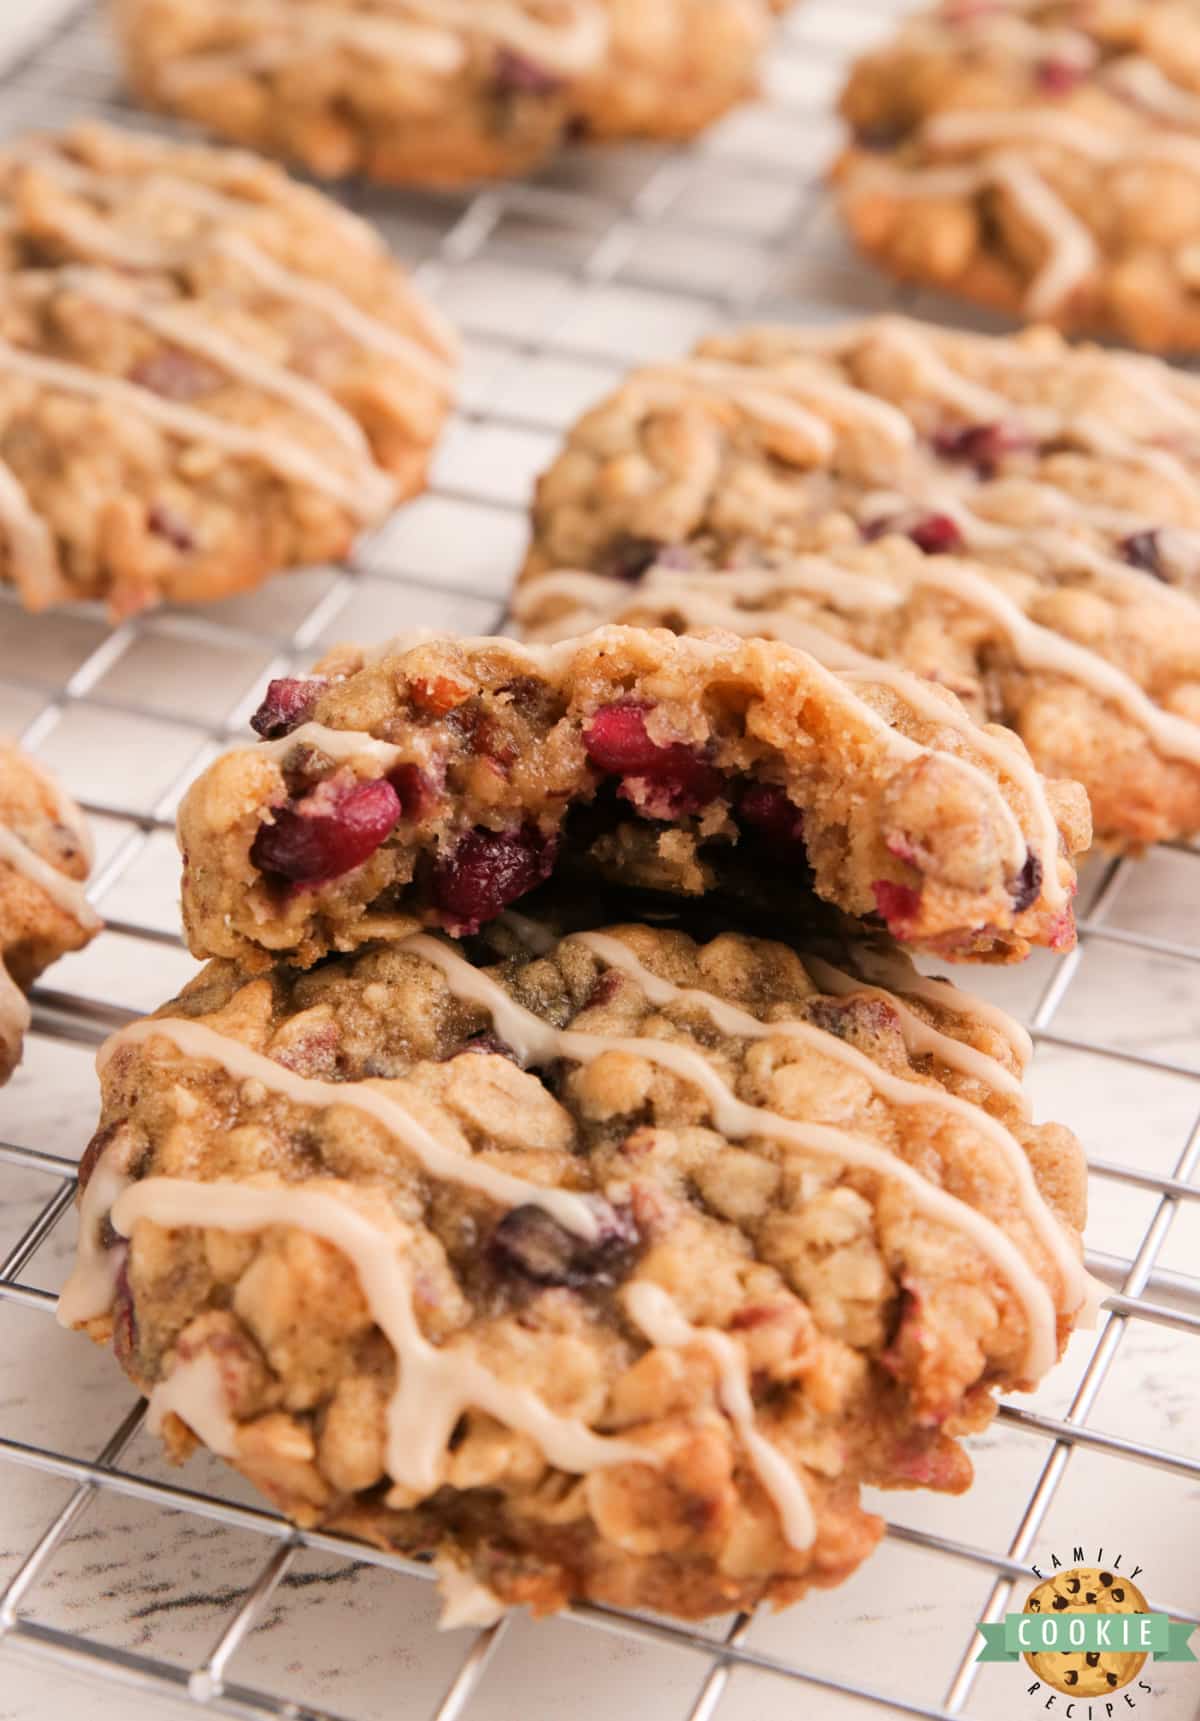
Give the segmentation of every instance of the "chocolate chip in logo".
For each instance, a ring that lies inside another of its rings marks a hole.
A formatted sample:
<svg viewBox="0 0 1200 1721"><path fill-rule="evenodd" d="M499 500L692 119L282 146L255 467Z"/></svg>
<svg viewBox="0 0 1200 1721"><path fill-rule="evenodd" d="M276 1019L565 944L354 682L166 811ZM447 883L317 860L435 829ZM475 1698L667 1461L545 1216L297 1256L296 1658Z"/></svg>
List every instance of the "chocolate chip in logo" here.
<svg viewBox="0 0 1200 1721"><path fill-rule="evenodd" d="M1112 1599L1119 1603L1125 1601L1125 1590L1121 1587L1116 1587L1111 1590Z"/></svg>
<svg viewBox="0 0 1200 1721"><path fill-rule="evenodd" d="M1068 1601L1066 1597L1060 1596L1055 1596L1053 1600L1053 1607L1055 1611L1062 1611L1068 1608Z"/></svg>
<svg viewBox="0 0 1200 1721"><path fill-rule="evenodd" d="M1069 1670L1064 1673L1064 1682L1068 1685L1073 1686L1078 1683L1078 1673L1074 1670Z"/></svg>
<svg viewBox="0 0 1200 1721"><path fill-rule="evenodd" d="M1114 1582L1114 1577L1112 1573L1102 1570L1099 1574L1099 1580L1102 1586L1108 1588L1112 1586Z"/></svg>
<svg viewBox="0 0 1200 1721"><path fill-rule="evenodd" d="M1085 1657L1087 1665L1094 1668L1098 1666L1100 1657L1098 1652L1087 1652Z"/></svg>

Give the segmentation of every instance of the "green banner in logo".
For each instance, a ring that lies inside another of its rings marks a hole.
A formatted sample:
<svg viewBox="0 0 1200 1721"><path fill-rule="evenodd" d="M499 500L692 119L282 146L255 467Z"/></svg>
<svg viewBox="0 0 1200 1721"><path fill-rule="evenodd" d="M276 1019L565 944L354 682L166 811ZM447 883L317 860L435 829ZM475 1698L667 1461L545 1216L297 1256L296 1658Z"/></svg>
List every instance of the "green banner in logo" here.
<svg viewBox="0 0 1200 1721"><path fill-rule="evenodd" d="M986 1641L976 1660L983 1662L1015 1662L1022 1653L1069 1653L1111 1651L1152 1654L1155 1661L1195 1662L1196 1658L1187 1641L1195 1627L1185 1622L1174 1622L1165 1614L1110 1614L1076 1612L1055 1614L1008 1613L1002 1622L981 1622L978 1628Z"/></svg>

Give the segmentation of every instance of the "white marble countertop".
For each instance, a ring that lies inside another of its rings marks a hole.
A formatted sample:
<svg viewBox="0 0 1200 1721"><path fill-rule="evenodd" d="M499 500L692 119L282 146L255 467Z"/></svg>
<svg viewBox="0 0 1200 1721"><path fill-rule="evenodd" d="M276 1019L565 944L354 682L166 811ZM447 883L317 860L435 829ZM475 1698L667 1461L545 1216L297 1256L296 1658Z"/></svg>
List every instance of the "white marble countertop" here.
<svg viewBox="0 0 1200 1721"><path fill-rule="evenodd" d="M562 426L632 359L676 352L712 323L762 307L828 318L888 303L888 288L849 258L819 188L819 170L836 134L828 113L845 52L886 21L887 1L814 0L795 14L767 84L771 101L735 114L691 153L634 149L566 160L531 191L501 191L470 211L450 200L367 195L365 206L468 335L466 406L437 456L432 491L362 549L353 573L317 568L209 610L141 619L112 634L94 610L29 619L0 595L0 729L18 729L92 807L102 856L98 905L117 929L49 975L24 1067L0 1097L0 1139L74 1159L90 1133L96 1108L90 1049L55 1033L55 991L70 992L74 1013L157 1006L191 970L179 947L136 934L177 929L177 861L166 824L180 786L212 753L212 731L240 724L266 678L332 640L421 622L477 631L493 621L522 543L521 507ZM1137 941L1200 938L1200 857L1162 851L1123 872L1102 913L1119 938L1089 937L1032 1072L1038 1114L1070 1123L1099 1162L1171 1175L1200 1115L1200 967ZM823 1678L864 1682L907 1704L942 1704L994 1576L985 1558L950 1558L930 1545L939 1536L971 1550L1008 1550L1052 1450L1045 1434L1002 1421L971 1445L979 1480L965 1499L896 1494L879 1503L898 1531L845 1588L750 1626L744 1643ZM271 1547L258 1533L104 1490L55 1549L20 1611L43 1626L186 1670L205 1659ZM431 1715L472 1647L469 1632L436 1633L430 1585L331 1553L301 1552L230 1663L229 1681L357 1721ZM14 1462L3 1441L90 1460L133 1402L111 1358L56 1330L43 1311L0 1296L0 1583L6 1582L70 1496L69 1482ZM683 1720L701 1694L710 1664L692 1649L605 1632L583 1621L509 1622L461 1712L475 1721ZM1030 1544L1030 1559L1094 1542L1141 1564L1150 1599L1200 1613L1200 1490L1195 1477L1078 1447ZM1200 1335L1133 1319L1086 1416L1089 1429L1195 1459L1200 1458ZM0 1721L168 1719L180 1704L36 1662L3 1640L0 1622ZM56 44L0 102L7 126L107 108L115 87L99 24ZM710 1696L716 1721L866 1721L889 1710L741 1666ZM1093 1179L1090 1249L1119 1263L1137 1258L1160 1205L1156 1193L1104 1174ZM252 1506L254 1495L211 1459L171 1473L142 1433L120 1462L125 1474ZM1170 1220L1148 1296L1171 1305L1200 1258L1200 1204L1189 1202ZM0 1161L0 1254L53 1193L55 1181ZM1200 1711L1200 1669L1164 1666L1136 1705L1148 1721L1191 1721ZM992 1721L1043 1714L1011 1668L983 1670L962 1713ZM1062 1367L1022 1406L1045 1417L1064 1417L1102 1337L1080 1334ZM1014 972L980 975L977 987L1029 1017L1056 971L1042 956ZM61 1282L75 1231L68 1217L20 1277L49 1291ZM3 0L0 51L45 26L59 0ZM1091 1040L1173 1066L1169 1072L1076 1049ZM1090 871L1083 906L1103 881L1103 866Z"/></svg>

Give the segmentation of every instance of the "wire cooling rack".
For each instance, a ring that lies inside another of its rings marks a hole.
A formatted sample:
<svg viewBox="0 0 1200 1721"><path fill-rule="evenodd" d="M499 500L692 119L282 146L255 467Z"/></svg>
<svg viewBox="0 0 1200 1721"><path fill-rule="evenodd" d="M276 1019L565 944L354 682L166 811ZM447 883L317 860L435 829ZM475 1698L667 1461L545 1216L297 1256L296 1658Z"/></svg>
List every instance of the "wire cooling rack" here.
<svg viewBox="0 0 1200 1721"><path fill-rule="evenodd" d="M33 619L0 594L0 721L54 766L94 817L101 857L91 891L110 928L86 953L57 965L37 993L25 1064L0 1102L0 1721L122 1717L177 1713L178 1703L234 1716L606 1721L633 1706L640 1721L768 1721L792 1715L1016 1718L1042 1709L1018 1671L977 1666L975 1621L1022 1605L1031 1563L1074 1552L1140 1567L1152 1607L1195 1620L1200 1602L1200 855L1183 847L1093 868L1084 883L1080 948L1063 962L1037 956L1017 972L968 978L1029 1021L1038 1047L1032 1078L1040 1114L1071 1122L1093 1153L1091 1267L1113 1289L1098 1332L1077 1336L1062 1368L972 1445L979 1479L966 1500L886 1495L889 1533L876 1557L844 1588L773 1619L738 1617L694 1627L587 1606L540 1625L518 1617L481 1633L436 1635L428 1570L325 1535L297 1533L213 1459L168 1472L113 1361L54 1326L52 1305L72 1248L74 1164L96 1118L91 1050L111 1028L165 999L192 970L179 944L172 815L180 789L244 722L269 676L290 672L330 641L423 624L480 632L495 623L523 541L527 491L565 425L632 362L677 353L718 322L751 314L832 318L901 302L845 252L820 184L836 134L831 108L845 58L903 9L893 0L812 0L784 25L762 102L739 111L693 148L570 152L534 181L446 199L351 191L469 339L465 400L436 459L431 492L361 544L350 566L308 569L216 607L138 617L112 630L87 606ZM62 17L0 81L0 129L63 123L79 113L125 113L101 21L85 7ZM1187 1721L1200 1703L1195 1669L1148 1667L1135 1701L1159 1721ZM962 321L962 311L918 296L911 308Z"/></svg>

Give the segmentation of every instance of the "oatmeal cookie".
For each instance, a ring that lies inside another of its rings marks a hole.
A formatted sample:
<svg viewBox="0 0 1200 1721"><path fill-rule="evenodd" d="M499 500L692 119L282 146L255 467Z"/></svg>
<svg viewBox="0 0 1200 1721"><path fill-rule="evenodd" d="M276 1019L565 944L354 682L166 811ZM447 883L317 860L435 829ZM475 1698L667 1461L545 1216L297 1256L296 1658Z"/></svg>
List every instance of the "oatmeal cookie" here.
<svg viewBox="0 0 1200 1721"><path fill-rule="evenodd" d="M1107 333L1148 349L1184 351L1200 347L1200 63L1196 51L1197 11L1191 0L1004 0L984 5L946 0L905 23L893 42L867 54L854 68L841 103L854 138L834 172L841 209L856 240L866 253L899 277L937 286L1002 310L1055 323L1072 333Z"/></svg>
<svg viewBox="0 0 1200 1721"><path fill-rule="evenodd" d="M836 668L873 656L952 688L977 716L1014 727L1045 774L1077 776L1090 792L1099 840L1122 850L1200 830L1200 383L1154 360L1068 345L1044 328L1011 340L960 334L890 317L832 329L753 329L707 340L690 360L635 372L614 396L582 418L538 487L532 545L513 613L527 638L552 639L607 621L686 627L715 626L794 641Z"/></svg>
<svg viewBox="0 0 1200 1721"><path fill-rule="evenodd" d="M454 338L411 288L371 228L311 190L292 183L278 169L243 154L183 146L89 125L56 137L33 136L0 149L0 528L0 571L31 608L98 596L119 616L162 600L207 602L287 567L344 555L357 533L419 487L452 391Z"/></svg>
<svg viewBox="0 0 1200 1721"><path fill-rule="evenodd" d="M927 686L897 691L885 674L833 673L792 647L726 635L681 639L664 630L609 628L555 648L529 648L507 639L397 641L376 655L340 647L306 679L274 682L252 724L264 739L223 756L192 785L179 811L184 921L191 951L265 968L276 955L306 967L328 953L425 925L472 933L557 871L698 896L724 881L740 855L782 904L811 890L850 915L879 915L897 937L954 958L1019 959L1034 942L1065 950L1074 942L1072 856L1090 838L1085 796L1074 782L1044 782L1010 732L976 726L951 692Z"/></svg>
<svg viewBox="0 0 1200 1721"><path fill-rule="evenodd" d="M100 928L100 920L86 899L83 888L92 862L91 838L82 816L45 769L12 743L0 737L0 1085L7 1080L20 1059L22 1038L31 1018L24 992L57 957L85 946Z"/></svg>
<svg viewBox="0 0 1200 1721"><path fill-rule="evenodd" d="M766 0L547 0L403 0L383 10L361 0L116 0L116 14L133 88L146 103L175 112L240 142L294 159L322 178L359 173L384 182L448 185L529 171L547 158L569 131L602 138L690 135L750 91L770 23Z"/></svg>
<svg viewBox="0 0 1200 1721"><path fill-rule="evenodd" d="M872 1549L882 1526L859 1506L859 1483L962 1491L972 1476L959 1436L988 1424L998 1391L1033 1385L1054 1362L1091 1289L1079 1262L1085 1163L1069 1131L1030 1123L1018 1079L1028 1045L1012 1022L893 956L867 978L779 944L727 934L706 942L641 924L561 937L517 918L466 947L425 933L321 964L249 978L231 962L214 962L165 1010L116 1034L102 1053L103 1118L81 1162L80 1249L58 1315L114 1348L175 1458L201 1442L228 1459L297 1522L345 1531L387 1549L439 1558L454 1624L521 1603L541 1613L581 1598L696 1617L837 1583Z"/></svg>

